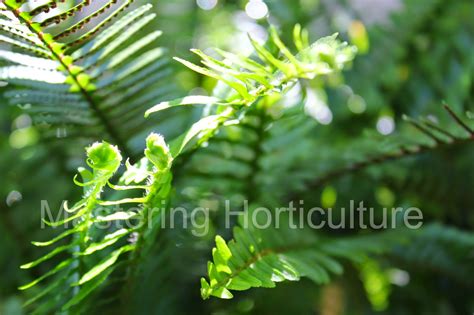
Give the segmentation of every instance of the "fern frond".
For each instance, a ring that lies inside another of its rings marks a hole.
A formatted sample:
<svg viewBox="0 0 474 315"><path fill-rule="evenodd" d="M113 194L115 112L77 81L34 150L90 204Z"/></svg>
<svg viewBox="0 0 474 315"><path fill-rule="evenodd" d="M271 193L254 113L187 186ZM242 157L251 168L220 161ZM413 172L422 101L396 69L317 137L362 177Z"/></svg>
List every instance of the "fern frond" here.
<svg viewBox="0 0 474 315"><path fill-rule="evenodd" d="M28 2L5 1L4 19L0 20L1 31L5 33L0 39L18 48L19 52L0 51L0 58L8 64L0 69L0 79L14 84L6 88L12 89L21 94L28 94L32 88L44 94L40 101L30 98L28 103L23 103L17 98L8 98L11 105L31 104L33 117L40 112L59 117L46 122L46 128L52 129L61 128L74 134L78 134L77 129L82 126L84 130L90 125L99 126L91 133L101 137L106 133L106 139L117 144L122 152L132 158L139 152L131 147L137 136L150 131L157 120L153 119L144 124L126 124L131 117L124 117L123 113L133 111L136 117L141 117L145 110L162 97L173 96L175 87L166 79L171 73L167 65L164 49L153 47L155 40L161 35L160 31L151 32L137 41L131 41L131 36L144 29L154 18L155 14L149 12L151 5L143 5L127 13L115 22L111 23L132 1L105 1L98 9L87 14L66 28L62 26L73 19L82 10L87 11L90 1L83 1L75 5L59 3L51 1L36 7ZM72 119L77 115L73 110L66 108L60 98L69 98L77 96L88 106L90 114L82 119ZM157 82L168 82L161 87L168 92L158 95L154 88ZM42 133L47 140L53 140L55 132L46 132ZM146 72L154 74L145 81L141 80ZM93 24L94 26L81 34L80 30ZM111 22L102 32L101 27ZM16 92L9 91L7 97ZM57 107L56 111L51 111L51 107ZM55 93L46 94L50 90ZM23 90L17 87L27 87Z"/></svg>
<svg viewBox="0 0 474 315"><path fill-rule="evenodd" d="M61 272L50 284L52 295L60 288L64 290L61 296L64 301L63 311L74 307L98 288L118 267L125 253L132 252L130 259L134 263L145 254L153 242L153 236L161 225L154 221L161 219L161 209L170 195L172 178L170 170L172 159L170 152L162 137L156 134L152 134L147 138L144 162L141 163L147 167L143 177L139 180L133 173L136 168L128 163L129 171L125 174L132 177L134 182L148 179L147 185L132 185L126 182L122 185L114 185L109 182L120 165L122 158L118 148L107 143L96 143L87 149L87 163L92 170L80 169L84 182L74 179L76 184L84 188L84 197L70 208L65 205L66 218L55 222L45 222L49 225L58 226L71 222L74 226L49 241L32 243L37 246L51 246L72 236L72 240L64 245L55 247L52 251L32 262L22 265L24 269L32 268L62 253L69 253L70 258L62 261L54 268L37 279L21 287L22 290L30 288L49 277ZM108 186L115 190L133 190L142 192L144 197L107 200L102 197L104 189ZM133 226L108 228L104 234L100 227L105 223L131 222L136 221ZM141 210L115 210L109 206L120 205L127 207L138 202ZM42 300L48 295L41 292L40 296L34 297L30 303ZM138 240L131 242L125 242L126 237L130 238L134 234L138 234ZM67 273L69 280L63 281ZM92 265L87 271L84 267Z"/></svg>
<svg viewBox="0 0 474 315"><path fill-rule="evenodd" d="M427 270L446 275L458 281L471 284L469 280L474 268L472 263L474 259L472 252L474 245L474 234L470 232L460 230L456 228L436 223L433 223L414 233L412 241L404 246L395 247L391 254L395 261L401 264L405 267L417 269L423 271Z"/></svg>
<svg viewBox="0 0 474 315"><path fill-rule="evenodd" d="M422 139L422 137L418 137L408 145L405 144L401 145L390 146L379 154L360 158L360 160L329 171L308 182L308 186L313 188L318 187L324 183L338 178L347 174L361 170L371 166L416 155L441 149L448 147L470 143L474 141L474 126L470 118L467 123L447 105L443 105L451 118L451 123L446 126L441 126L428 119L415 120L406 116L404 117L406 121L415 127L427 139Z"/></svg>
<svg viewBox="0 0 474 315"><path fill-rule="evenodd" d="M46 222L47 224L57 226L75 220L76 224L69 230L67 230L50 241L44 242L33 242L37 246L49 246L54 244L73 234L73 240L65 245L57 247L49 253L34 261L23 265L22 268L27 269L34 267L60 253L66 251L74 253L72 257L64 260L51 270L40 277L19 288L25 290L52 276L57 276L50 284L48 288L54 294L60 293L59 297L63 299L68 297L74 295L74 275L78 273L80 268L83 268L83 262L81 257L75 255L83 249L85 245L89 240L89 235L88 231L93 220L94 210L98 205L100 201L102 190L119 167L122 158L116 147L114 147L106 143L97 143L87 148L88 158L88 164L92 169L92 173L84 169L80 171L87 182L84 185L84 198L78 202L70 209L65 208L71 215L64 219L57 222ZM38 296L31 299L30 303L37 300L43 299L47 294L43 292Z"/></svg>
<svg viewBox="0 0 474 315"><path fill-rule="evenodd" d="M208 280L201 278L201 295L205 299L211 296L222 298L232 298L233 294L229 290L241 291L256 287L273 288L276 282L289 281L296 281L303 277L307 277L319 284L327 283L331 274L341 274L343 269L338 259L347 259L351 261L359 261L369 254L386 252L395 243L401 240L399 235L387 232L362 236L355 236L345 239L333 239L319 236L309 229L297 228L292 228L289 219L288 213L279 216L279 225L261 228L268 218L261 212L254 215L255 208L239 217L239 225L233 229L233 240L227 243L220 236L216 236L216 247L212 250L213 262L208 263Z"/></svg>
<svg viewBox="0 0 474 315"><path fill-rule="evenodd" d="M305 46L300 32L295 32L294 41L298 43L298 51L293 55L287 47L282 42L277 33L276 29L272 27L268 46L275 45L284 53L275 56L271 51L253 39L251 41L259 60L255 60L250 57L241 56L219 50L224 59L218 60L196 49L191 50L201 58L201 62L207 67L199 66L179 58L175 59L194 71L214 79L230 87L233 90L224 96L216 94L213 98L206 98L199 96L192 96L158 104L148 110L145 115L147 117L152 113L158 112L171 107L187 105L196 105L200 104L218 106L218 113L228 117L217 124L236 119L238 112L241 118L248 107L257 103L262 97L276 93L284 94L298 79L312 79L318 76L323 76L339 71L354 58L355 48L337 40L337 34L319 40L309 46ZM201 137L201 144L211 135ZM215 127L211 132L215 132Z"/></svg>
<svg viewBox="0 0 474 315"><path fill-rule="evenodd" d="M319 40L311 45L299 50L294 56L280 39L275 28L270 29L272 35L269 45L274 44L283 52L282 56L274 56L272 52L251 38L251 42L260 60L258 62L249 57L240 56L218 50L220 54L224 56L224 60L218 60L207 55L196 48L191 51L199 56L204 67L199 66L179 58L175 59L196 72L223 82L234 90L226 99L219 100L219 104L240 105L250 105L260 97L281 89L287 84L297 79L312 79L317 76L326 75L330 73L342 70L343 66L353 59L356 49L336 40L337 34ZM147 113L154 112L163 105L150 109ZM296 37L295 42L301 42L301 38Z"/></svg>

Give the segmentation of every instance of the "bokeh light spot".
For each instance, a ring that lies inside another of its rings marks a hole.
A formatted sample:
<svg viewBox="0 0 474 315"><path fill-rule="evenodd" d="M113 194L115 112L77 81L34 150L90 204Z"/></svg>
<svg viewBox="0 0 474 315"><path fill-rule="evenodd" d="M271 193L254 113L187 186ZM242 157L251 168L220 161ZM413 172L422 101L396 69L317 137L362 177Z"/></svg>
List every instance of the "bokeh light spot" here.
<svg viewBox="0 0 474 315"><path fill-rule="evenodd" d="M7 206L12 206L13 204L22 200L22 195L19 191L13 190L7 195L6 202Z"/></svg>
<svg viewBox="0 0 474 315"><path fill-rule="evenodd" d="M206 10L211 10L217 5L218 1L219 0L196 0L197 4L201 9Z"/></svg>
<svg viewBox="0 0 474 315"><path fill-rule="evenodd" d="M395 123L392 117L386 116L381 116L377 122L376 127L378 132L384 135L388 135L392 133L395 129Z"/></svg>
<svg viewBox="0 0 474 315"><path fill-rule="evenodd" d="M265 17L268 13L268 8L266 4L263 1L259 0L250 0L247 4L245 8L247 15L253 19L260 19Z"/></svg>
<svg viewBox="0 0 474 315"><path fill-rule="evenodd" d="M333 119L333 115L331 111L327 105L314 91L308 90L307 95L305 102L305 111L308 115L312 117L320 123L324 125L327 125L331 123Z"/></svg>
<svg viewBox="0 0 474 315"><path fill-rule="evenodd" d="M366 109L366 104L365 99L358 95L351 95L348 100L347 104L350 111L356 114L360 114L364 112Z"/></svg>
<svg viewBox="0 0 474 315"><path fill-rule="evenodd" d="M27 127L29 128L24 128L15 130L11 133L9 139L10 146L16 149L21 149L23 148L34 144L37 143L39 136L35 128L31 127Z"/></svg>

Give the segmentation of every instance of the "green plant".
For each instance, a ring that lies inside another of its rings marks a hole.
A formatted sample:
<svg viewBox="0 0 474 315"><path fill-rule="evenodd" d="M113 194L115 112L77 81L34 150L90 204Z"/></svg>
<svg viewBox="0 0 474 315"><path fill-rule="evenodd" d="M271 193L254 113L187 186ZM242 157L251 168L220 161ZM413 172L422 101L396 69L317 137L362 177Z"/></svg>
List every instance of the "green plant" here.
<svg viewBox="0 0 474 315"><path fill-rule="evenodd" d="M2 51L1 58L10 64L1 68L0 78L19 87L5 94L11 105L24 105L40 123L42 136L46 142L64 138L77 141L79 145L104 136L119 147L130 158L135 157L134 138L150 129L151 124L135 120L160 97L171 97L174 87L169 84L162 84L157 88L156 82L165 82L170 74L165 49L154 46L154 41L161 35L161 31L150 31L138 41L131 40L132 36L141 32L154 19L155 14L149 12L151 5L143 5L129 12L116 21L112 22L132 1L125 1L119 5L112 1L107 1L94 11L81 15L90 5L90 0L73 6L52 1L32 8L26 1L4 1L1 13L3 17L1 27L5 34L0 39L24 52ZM48 18L41 18L42 14L56 8L62 8L59 12Z"/></svg>
<svg viewBox="0 0 474 315"><path fill-rule="evenodd" d="M425 174L409 162L427 157L428 161L451 150L469 150L474 137L472 114L458 115L459 105L444 106L448 115L416 119L405 117L407 128L389 138L358 133L357 126L326 129L309 117L332 101L331 90L341 86L343 68L365 68L366 64L352 63L357 49L333 36L323 37L310 45L309 33L298 24L281 38L276 27L269 26L267 41L263 43L250 36L253 53L247 56L218 49L212 51L191 49L201 65L180 58L176 60L199 75L200 80L212 87L212 95L190 95L169 101L177 95L177 88L170 80L178 71L169 67L165 48L154 48L154 42L162 33L151 28L155 15L150 4L135 7L122 14L132 1L106 1L93 8L91 0L74 3L49 1L36 5L26 1L7 0L0 4L0 40L12 46L0 52L0 59L8 65L0 67L0 80L8 82L4 96L9 105L18 105L40 123L37 128L42 146L62 163L69 161L76 166L86 144L87 168L79 167L80 180L74 176L74 183L83 189L82 196L71 206L63 203L60 220L43 222L61 230L52 240L32 242L44 252L41 257L20 266L36 275L19 288L28 296L26 307L34 313L145 313L152 303L156 312L181 314L185 308L174 295L198 294L199 277L201 297L232 298L235 292L261 287L275 288L277 282L301 280L306 277L323 286L347 270L347 281L361 292L364 287L373 309L384 310L388 304L388 268L426 268L440 273L451 281L464 282L471 272L470 259L463 259L463 253L472 248L472 233L439 224L431 224L419 231L398 230L386 232L312 230L308 227L293 229L286 213L281 218L281 227L257 227L253 217L259 206L277 207L290 201L301 200L331 208L343 199L368 199L365 190L374 190L373 185L358 184L365 177L385 183L374 195L379 206L394 206L393 190L402 191L405 185L417 186ZM204 204L210 207L209 233L199 237L192 237L188 229L164 229L175 205L197 207ZM377 71L366 71L369 79L354 78L354 69L347 77L350 84L359 87L371 80L367 99L379 101L384 93L372 90L394 83L385 79L376 82ZM223 203L230 200L233 208L242 214L231 232L223 227ZM201 311L222 310L222 305L237 305L235 313L246 313L241 293L236 293L236 302L203 304ZM408 7L407 16L420 11L427 16L438 3L430 0L431 5ZM377 67L394 68L399 56L391 51ZM420 192L415 196L425 201L435 194ZM403 93L388 89L387 94L394 98ZM406 183L406 172L412 172L413 183ZM371 282L382 282L378 292ZM167 122L173 127L171 132L162 126ZM350 278L355 274L361 277L360 282ZM158 132L165 129L167 141ZM146 292L149 287L153 288L151 298ZM45 255L43 247L52 248ZM248 294L262 294L257 289ZM209 251L212 239L216 245Z"/></svg>

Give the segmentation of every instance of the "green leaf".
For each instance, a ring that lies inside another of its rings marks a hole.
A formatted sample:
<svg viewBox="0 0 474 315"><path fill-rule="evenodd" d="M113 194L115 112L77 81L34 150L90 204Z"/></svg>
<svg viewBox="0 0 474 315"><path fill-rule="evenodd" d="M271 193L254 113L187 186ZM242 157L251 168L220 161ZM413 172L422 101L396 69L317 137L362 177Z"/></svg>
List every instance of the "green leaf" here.
<svg viewBox="0 0 474 315"><path fill-rule="evenodd" d="M74 52L72 56L75 60L83 57L94 52L104 45L107 41L111 39L116 35L120 33L125 29L127 30L123 33L127 33L131 30L128 29L135 27L133 21L138 19L151 9L152 5L150 4L146 4L130 12L117 21L113 26L105 30L92 40ZM146 22L149 18L147 17L139 20L140 21L145 20Z"/></svg>
<svg viewBox="0 0 474 315"><path fill-rule="evenodd" d="M74 297L67 302L62 308L63 312L67 310L71 307L77 304L83 300L98 287L105 281L114 270L114 268L112 267L102 272L99 276L88 282L82 286L81 287L78 293L74 295Z"/></svg>
<svg viewBox="0 0 474 315"><path fill-rule="evenodd" d="M204 299L213 296L224 298L231 298L230 290L246 290L253 287L274 287L276 282L287 281L297 281L302 277L307 277L317 283L327 283L330 279L330 273L338 274L342 273L342 266L336 259L341 257L354 261L370 253L380 253L389 249L395 244L404 240L404 234L399 232L389 232L339 239L321 238L309 228L291 228L288 212L279 215L280 224L278 228L271 226L262 230L257 224L260 216L254 216L254 208L239 217L241 226L245 221L242 217L247 216L248 228L240 227L234 227L234 239L227 243L219 236L216 237L216 248L212 249L213 262L209 262L208 268L209 283L205 279L201 279L201 294Z"/></svg>
<svg viewBox="0 0 474 315"><path fill-rule="evenodd" d="M119 211L112 214L105 216L98 216L95 221L98 222L107 222L121 220L128 220L139 215L135 212L130 212L132 211L127 212L123 211Z"/></svg>
<svg viewBox="0 0 474 315"><path fill-rule="evenodd" d="M36 260L26 264L21 265L20 268L23 269L29 269L59 254L60 253L72 248L77 244L73 242L73 243L57 247L53 250L52 251Z"/></svg>
<svg viewBox="0 0 474 315"><path fill-rule="evenodd" d="M206 105L225 105L228 104L215 97L204 96L200 95L192 95L170 101L162 102L152 107L145 112L145 117L148 117L150 114L158 112L172 107L188 105L199 105L197 104Z"/></svg>
<svg viewBox="0 0 474 315"><path fill-rule="evenodd" d="M130 251L134 249L134 245L126 245L114 251L104 259L83 275L79 281L74 285L82 285L101 275L105 271L109 268L116 262L120 255L126 252Z"/></svg>
<svg viewBox="0 0 474 315"><path fill-rule="evenodd" d="M52 245L53 244L59 241L72 234L73 234L80 230L76 227L72 229L69 229L65 231L56 237L48 241L42 242L37 242L33 241L32 244L39 247Z"/></svg>
<svg viewBox="0 0 474 315"><path fill-rule="evenodd" d="M197 122L193 124L191 128L186 132L176 139L170 143L170 149L171 155L175 158L180 155L188 144L194 139L204 135L207 132L216 130L220 123L225 122L227 115L224 111L224 113L217 115L208 116L203 118Z"/></svg>
<svg viewBox="0 0 474 315"><path fill-rule="evenodd" d="M127 229L121 229L109 234L108 234L99 242L93 243L88 246L80 255L90 255L96 252L97 251L104 249L114 244L124 236L129 234L131 231Z"/></svg>
<svg viewBox="0 0 474 315"><path fill-rule="evenodd" d="M244 99L249 99L251 98L245 86L246 85L241 84L230 79L227 79L222 76L221 75L206 68L198 66L192 63L180 58L175 57L174 59L178 61L184 65L192 70L215 79L225 82L228 85L241 95Z"/></svg>
<svg viewBox="0 0 474 315"><path fill-rule="evenodd" d="M19 290L25 290L32 287L38 283L51 276L68 267L74 262L74 259L70 259L63 261L51 270L41 276L33 281L27 284L20 287L19 286Z"/></svg>

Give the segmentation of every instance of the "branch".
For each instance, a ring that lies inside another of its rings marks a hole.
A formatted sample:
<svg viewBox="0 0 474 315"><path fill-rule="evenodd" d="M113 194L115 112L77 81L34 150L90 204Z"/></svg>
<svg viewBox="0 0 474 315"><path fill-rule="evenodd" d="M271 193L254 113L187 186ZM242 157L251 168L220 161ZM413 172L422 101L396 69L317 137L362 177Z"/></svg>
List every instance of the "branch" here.
<svg viewBox="0 0 474 315"><path fill-rule="evenodd" d="M330 171L311 181L307 185L307 189L312 189L317 188L326 183L347 175L364 169L376 165L382 164L390 161L399 160L408 157L417 155L428 152L462 144L474 142L474 130L469 127L447 104L443 105L456 124L468 133L467 137L456 136L436 125L430 122L418 122L406 117L405 119L421 132L435 141L435 146L423 145L421 144L413 148L402 146L398 152L386 153L376 156L368 158L362 161L358 162ZM445 141L434 134L433 130L442 134L449 139Z"/></svg>

